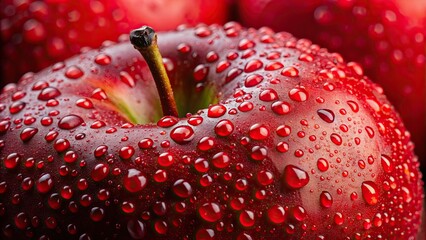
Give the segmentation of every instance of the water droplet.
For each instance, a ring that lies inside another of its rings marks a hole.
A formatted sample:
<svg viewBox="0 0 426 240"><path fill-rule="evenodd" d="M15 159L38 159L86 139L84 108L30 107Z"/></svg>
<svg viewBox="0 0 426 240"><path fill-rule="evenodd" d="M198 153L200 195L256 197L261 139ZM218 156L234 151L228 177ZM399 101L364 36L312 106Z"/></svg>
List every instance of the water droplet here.
<svg viewBox="0 0 426 240"><path fill-rule="evenodd" d="M361 187L362 193L362 195L365 201L370 205L376 205L378 202L378 195L379 197L378 189L377 185L374 182L370 181L366 181L362 183Z"/></svg>
<svg viewBox="0 0 426 240"><path fill-rule="evenodd" d="M13 102L9 107L9 111L11 114L15 114L20 112L21 110L25 108L26 104L25 102L19 101L15 101L17 102Z"/></svg>
<svg viewBox="0 0 426 240"><path fill-rule="evenodd" d="M323 191L320 195L320 202L321 206L326 207L324 208L329 208L331 207L333 203L333 199L331 194L329 192L325 191Z"/></svg>
<svg viewBox="0 0 426 240"><path fill-rule="evenodd" d="M219 73L220 73L227 69L231 64L228 60L223 60L219 62L216 67L216 72Z"/></svg>
<svg viewBox="0 0 426 240"><path fill-rule="evenodd" d="M177 47L177 49L180 53L185 54L189 53L191 50L191 46L185 43L180 43Z"/></svg>
<svg viewBox="0 0 426 240"><path fill-rule="evenodd" d="M139 171L135 169L130 169L129 168L128 173L123 179L123 184L127 191L131 192L133 193L138 192L145 188L147 181L146 177Z"/></svg>
<svg viewBox="0 0 426 240"><path fill-rule="evenodd" d="M263 101L267 101L268 102L273 101L278 99L278 93L273 89L264 89L259 95L259 99Z"/></svg>
<svg viewBox="0 0 426 240"><path fill-rule="evenodd" d="M166 128L173 126L179 122L178 118L171 116L164 116L166 117L162 117L157 123L157 126L161 127Z"/></svg>
<svg viewBox="0 0 426 240"><path fill-rule="evenodd" d="M281 71L281 75L289 77L295 77L299 76L299 70L297 68L293 67L288 67L286 68Z"/></svg>
<svg viewBox="0 0 426 240"><path fill-rule="evenodd" d="M197 148L202 151L207 151L211 149L215 146L215 139L210 137L202 137L204 138L200 139L197 145Z"/></svg>
<svg viewBox="0 0 426 240"><path fill-rule="evenodd" d="M277 127L276 131L277 135L279 135L281 137L286 137L290 135L291 131L291 127L286 125L281 125Z"/></svg>
<svg viewBox="0 0 426 240"><path fill-rule="evenodd" d="M72 115L68 115L60 119L59 123L58 121L58 126L59 128L69 130L77 127L84 123L83 119L79 116L71 114Z"/></svg>
<svg viewBox="0 0 426 240"><path fill-rule="evenodd" d="M130 236L134 239L142 239L145 237L146 233L147 232L145 223L139 220L132 219L128 221L127 226L127 230Z"/></svg>
<svg viewBox="0 0 426 240"><path fill-rule="evenodd" d="M246 78L244 83L245 85L245 87L253 87L257 85L263 81L264 77L261 75L257 74L254 74L250 75Z"/></svg>
<svg viewBox="0 0 426 240"><path fill-rule="evenodd" d="M275 205L268 209L268 210L267 214L268 218L272 223L276 224L280 224L284 222L286 217L286 213L285 208L279 205Z"/></svg>
<svg viewBox="0 0 426 240"><path fill-rule="evenodd" d="M353 101L347 101L347 103L353 112L355 112L355 113L359 111L359 107L357 103Z"/></svg>
<svg viewBox="0 0 426 240"><path fill-rule="evenodd" d="M257 123L250 127L249 134L250 138L254 140L263 140L269 137L269 132L268 128L265 125Z"/></svg>
<svg viewBox="0 0 426 240"><path fill-rule="evenodd" d="M100 65L104 65L102 66L109 65L111 62L111 58L110 56L103 53L98 54L95 58L95 63L99 64Z"/></svg>
<svg viewBox="0 0 426 240"><path fill-rule="evenodd" d="M180 144L184 144L190 142L194 137L194 130L189 126L178 126L171 131L170 136L174 141Z"/></svg>
<svg viewBox="0 0 426 240"><path fill-rule="evenodd" d="M101 164L97 164L93 169L91 173L91 177L94 181L98 182L104 179L108 176L109 172L109 166L103 163L99 163Z"/></svg>
<svg viewBox="0 0 426 240"><path fill-rule="evenodd" d="M232 122L229 120L225 119L218 122L215 127L215 133L220 136L225 137L230 135L234 130L234 126Z"/></svg>
<svg viewBox="0 0 426 240"><path fill-rule="evenodd" d="M124 159L122 160L127 160L131 158L134 154L135 153L135 149L131 146L124 146L126 147L122 147L119 151L119 154L120 158Z"/></svg>
<svg viewBox="0 0 426 240"><path fill-rule="evenodd" d="M284 184L293 189L298 189L303 187L309 183L309 176L307 172L295 166L291 165L287 165L284 170L283 176Z"/></svg>
<svg viewBox="0 0 426 240"><path fill-rule="evenodd" d="M254 226L255 222L255 216L254 212L253 212L249 210L245 210L241 212L238 219L239 219L240 224L244 227L250 227Z"/></svg>
<svg viewBox="0 0 426 240"><path fill-rule="evenodd" d="M79 67L75 66L71 66L67 68L65 72L65 76L71 79L77 79L83 76L84 74L84 73Z"/></svg>
<svg viewBox="0 0 426 240"><path fill-rule="evenodd" d="M238 106L238 110L240 110L242 112L247 112L253 109L254 107L253 103L251 102L243 102Z"/></svg>
<svg viewBox="0 0 426 240"><path fill-rule="evenodd" d="M70 146L70 142L66 139L61 139L63 138L56 140L54 144L54 148L57 152L61 153L59 152L63 152L66 151Z"/></svg>
<svg viewBox="0 0 426 240"><path fill-rule="evenodd" d="M210 229L201 229L197 231L195 238L195 240L214 240L215 238L215 234L214 230Z"/></svg>
<svg viewBox="0 0 426 240"><path fill-rule="evenodd" d="M387 173L391 173L393 171L394 167L394 165L391 158L389 156L382 154L381 157L381 163L383 170Z"/></svg>
<svg viewBox="0 0 426 240"><path fill-rule="evenodd" d="M215 167L220 169L228 167L230 163L230 158L227 153L223 152L218 152L220 153L215 154L212 159L212 162Z"/></svg>
<svg viewBox="0 0 426 240"><path fill-rule="evenodd" d="M266 148L259 146L254 146L251 150L251 154L250 156L253 160L260 161L264 160L267 156L267 152L268 153Z"/></svg>
<svg viewBox="0 0 426 240"><path fill-rule="evenodd" d="M265 70L270 71L278 70L279 69L283 68L284 66L282 63L278 62L273 62L271 63L270 63L265 66Z"/></svg>
<svg viewBox="0 0 426 240"><path fill-rule="evenodd" d="M196 82L200 82L204 81L208 74L209 70L209 69L206 65L202 64L198 64L200 65L196 66L193 72L194 79Z"/></svg>
<svg viewBox="0 0 426 240"><path fill-rule="evenodd" d="M251 40L245 38L241 40L240 41L238 45L238 49L241 50L246 50L250 48L254 48L256 44Z"/></svg>
<svg viewBox="0 0 426 240"><path fill-rule="evenodd" d="M46 38L46 30L43 24L38 21L34 19L28 19L23 25L23 36L25 40L26 41L30 43L38 43L42 41Z"/></svg>
<svg viewBox="0 0 426 240"><path fill-rule="evenodd" d="M8 169L14 169L19 163L21 159L21 157L16 153L10 153L4 160L4 166Z"/></svg>
<svg viewBox="0 0 426 240"><path fill-rule="evenodd" d="M233 80L243 72L241 69L237 68L234 68L229 71L228 72L226 76L225 81L227 83L231 82Z"/></svg>
<svg viewBox="0 0 426 240"><path fill-rule="evenodd" d="M98 88L94 90L93 91L91 97L98 100L104 100L108 99L107 95L103 89L99 88Z"/></svg>
<svg viewBox="0 0 426 240"><path fill-rule="evenodd" d="M221 209L219 204L215 203L204 203L198 210L199 214L201 217L203 219L208 222L215 222L221 219L222 218L222 214Z"/></svg>
<svg viewBox="0 0 426 240"><path fill-rule="evenodd" d="M172 189L174 193L175 194L179 197L183 198L187 198L192 195L193 190L192 189L191 185L186 181L182 179L178 179L173 185Z"/></svg>
<svg viewBox="0 0 426 240"><path fill-rule="evenodd" d="M95 222L99 222L104 218L105 214L103 209L98 207L93 207L90 211L90 218Z"/></svg>
<svg viewBox="0 0 426 240"><path fill-rule="evenodd" d="M161 154L160 154L157 160L160 165L164 167L168 167L172 165L174 162L174 158L172 154L168 152L166 152Z"/></svg>
<svg viewBox="0 0 426 240"><path fill-rule="evenodd" d="M291 89L289 92L289 96L293 101L302 102L307 101L309 95L308 94L308 93L304 87L298 87Z"/></svg>
<svg viewBox="0 0 426 240"><path fill-rule="evenodd" d="M119 73L121 82L122 82L127 85L127 86L131 88L135 87L136 84L134 79L133 78L128 72L122 71Z"/></svg>
<svg viewBox="0 0 426 240"><path fill-rule="evenodd" d="M334 112L328 109L321 109L317 111L317 113L320 117L323 120L328 123L330 123L334 122L335 117Z"/></svg>
<svg viewBox="0 0 426 240"><path fill-rule="evenodd" d="M342 213L338 212L334 215L334 220L335 224L340 225L342 225L344 222L344 218Z"/></svg>
<svg viewBox="0 0 426 240"><path fill-rule="evenodd" d="M289 113L290 111L290 104L286 102L281 101L277 101L273 103L271 107L274 113L278 114L279 115L284 115Z"/></svg>
<svg viewBox="0 0 426 240"><path fill-rule="evenodd" d="M40 178L37 180L36 185L38 192L43 193L45 193L49 192L52 188L54 183L50 174L44 173L46 174L42 174Z"/></svg>
<svg viewBox="0 0 426 240"><path fill-rule="evenodd" d="M38 129L33 127L28 127L24 129L23 129L21 133L20 134L20 138L23 142L27 142L33 138L38 132Z"/></svg>
<svg viewBox="0 0 426 240"><path fill-rule="evenodd" d="M217 118L223 116L225 114L227 110L225 106L220 104L218 104L216 105L210 106L208 109L208 117L215 118Z"/></svg>
<svg viewBox="0 0 426 240"><path fill-rule="evenodd" d="M245 66L244 70L247 74L248 73L261 69L263 66L263 62L259 60L255 59L254 60L250 60Z"/></svg>
<svg viewBox="0 0 426 240"><path fill-rule="evenodd" d="M332 133L330 136L331 141L335 144L340 146L342 144L342 140L341 136L335 133Z"/></svg>
<svg viewBox="0 0 426 240"><path fill-rule="evenodd" d="M265 186L272 184L274 180L274 176L271 172L262 170L263 171L258 172L257 177L258 182L262 185Z"/></svg>
<svg viewBox="0 0 426 240"><path fill-rule="evenodd" d="M195 35L202 38L210 36L212 33L212 32L209 27L205 26L200 26L202 27L197 27L195 30Z"/></svg>
<svg viewBox="0 0 426 240"><path fill-rule="evenodd" d="M207 53L206 58L207 62L211 63L217 61L219 58L218 54L216 52L212 51L211 51Z"/></svg>

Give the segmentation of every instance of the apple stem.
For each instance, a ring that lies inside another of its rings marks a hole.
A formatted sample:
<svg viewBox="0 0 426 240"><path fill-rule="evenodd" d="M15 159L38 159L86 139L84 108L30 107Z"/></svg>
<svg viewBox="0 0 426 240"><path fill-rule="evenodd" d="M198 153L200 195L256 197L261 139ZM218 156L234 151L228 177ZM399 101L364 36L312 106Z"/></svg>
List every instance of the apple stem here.
<svg viewBox="0 0 426 240"><path fill-rule="evenodd" d="M163 115L166 116L173 116L178 117L178 113L176 103L174 97L172 88L165 68L163 62L162 57L157 44L157 35L151 27L147 26L141 27L130 32L130 40L134 47L136 49L141 53L148 65L155 82L159 95L162 107Z"/></svg>

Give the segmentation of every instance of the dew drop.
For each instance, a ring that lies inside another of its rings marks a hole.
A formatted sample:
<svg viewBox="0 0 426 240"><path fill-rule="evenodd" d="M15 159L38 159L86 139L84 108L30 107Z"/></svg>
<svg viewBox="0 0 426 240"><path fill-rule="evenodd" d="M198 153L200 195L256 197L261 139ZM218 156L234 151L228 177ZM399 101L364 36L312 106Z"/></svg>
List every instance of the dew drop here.
<svg viewBox="0 0 426 240"><path fill-rule="evenodd" d="M67 68L65 72L65 76L71 79L77 79L83 76L84 74L84 73L79 67L75 66L71 66Z"/></svg>
<svg viewBox="0 0 426 240"><path fill-rule="evenodd" d="M322 207L329 208L331 207L333 203L333 199L331 194L329 192L325 191L323 191L320 195L320 203Z"/></svg>
<svg viewBox="0 0 426 240"><path fill-rule="evenodd" d="M320 171L323 172L327 171L329 167L329 164L327 160L323 158L319 158L317 161L317 166Z"/></svg>
<svg viewBox="0 0 426 240"><path fill-rule="evenodd" d="M24 129L23 129L21 133L20 134L20 138L23 142L27 142L33 138L38 132L38 129L33 127L28 127Z"/></svg>
<svg viewBox="0 0 426 240"><path fill-rule="evenodd" d="M353 112L355 112L355 113L359 111L359 107L357 103L353 101L347 101L347 103Z"/></svg>
<svg viewBox="0 0 426 240"><path fill-rule="evenodd" d="M283 176L284 184L285 184L292 189L298 189L303 187L309 183L309 176L307 172L295 166L291 165L287 165L284 170Z"/></svg>
<svg viewBox="0 0 426 240"><path fill-rule="evenodd" d="M255 59L254 60L250 60L245 66L244 70L247 74L248 73L261 69L263 66L263 62L259 60Z"/></svg>
<svg viewBox="0 0 426 240"><path fill-rule="evenodd" d="M288 67L286 68L281 71L281 75L289 77L295 77L299 76L299 70L297 68L293 67Z"/></svg>
<svg viewBox="0 0 426 240"><path fill-rule="evenodd" d="M99 64L100 65L104 65L102 66L109 65L111 62L111 58L110 56L103 53L99 54L95 57L95 63Z"/></svg>
<svg viewBox="0 0 426 240"><path fill-rule="evenodd" d="M8 169L14 169L17 165L18 167L19 161L20 163L21 158L17 153L10 153L4 160L4 166Z"/></svg>
<svg viewBox="0 0 426 240"><path fill-rule="evenodd" d="M21 110L25 108L26 104L25 102L19 101L15 101L17 102L13 102L9 107L9 111L11 114L15 114L20 112Z"/></svg>
<svg viewBox="0 0 426 240"><path fill-rule="evenodd" d="M225 119L218 122L215 127L215 133L220 136L225 137L230 135L234 130L234 124L229 120Z"/></svg>
<svg viewBox="0 0 426 240"><path fill-rule="evenodd" d="M389 156L382 154L381 157L381 164L383 169L386 173L390 173L392 172L394 168L394 163L393 165L392 160Z"/></svg>
<svg viewBox="0 0 426 240"><path fill-rule="evenodd" d="M200 82L204 81L208 74L209 70L210 69L206 66L202 64L196 66L193 72L194 79L196 82Z"/></svg>
<svg viewBox="0 0 426 240"><path fill-rule="evenodd" d="M274 113L278 114L279 115L284 115L289 113L290 111L290 104L286 102L281 101L277 101L273 103L271 107Z"/></svg>
<svg viewBox="0 0 426 240"><path fill-rule="evenodd" d="M211 149L215 146L215 142L214 138L208 137L204 137L200 139L197 145L197 148L202 151L207 151Z"/></svg>
<svg viewBox="0 0 426 240"><path fill-rule="evenodd" d="M215 222L221 219L222 217L222 212L219 204L215 203L204 203L198 210L199 214L203 220L207 221L208 222Z"/></svg>
<svg viewBox="0 0 426 240"><path fill-rule="evenodd" d="M268 128L265 125L257 123L253 125L252 125L249 130L249 135L251 139L256 140L263 140L269 137L269 132Z"/></svg>
<svg viewBox="0 0 426 240"><path fill-rule="evenodd" d="M171 166L174 162L174 158L172 154L168 152L167 152L160 154L157 160L160 166L167 167Z"/></svg>
<svg viewBox="0 0 426 240"><path fill-rule="evenodd" d="M103 163L98 163L93 169L91 173L91 177L94 181L98 182L104 179L108 176L109 172L109 166Z"/></svg>
<svg viewBox="0 0 426 240"><path fill-rule="evenodd" d="M304 87L298 87L291 89L288 94L291 100L298 102L303 102L307 100L309 95L308 94L308 93Z"/></svg>
<svg viewBox="0 0 426 240"><path fill-rule="evenodd" d="M363 199L370 205L376 205L378 202L378 195L379 197L378 189L377 185L374 182L370 181L366 181L362 183L361 187Z"/></svg>
<svg viewBox="0 0 426 240"><path fill-rule="evenodd" d="M91 97L98 100L104 100L108 99L108 97L104 90L100 88L97 88L92 92Z"/></svg>
<svg viewBox="0 0 426 240"><path fill-rule="evenodd" d="M278 93L273 89L266 89L260 92L259 97L260 100L268 102L273 101L278 99Z"/></svg>
<svg viewBox="0 0 426 240"><path fill-rule="evenodd" d="M71 114L60 119L59 123L58 121L58 126L59 128L68 130L73 129L79 126L84 123L83 119L79 116Z"/></svg>
<svg viewBox="0 0 426 240"><path fill-rule="evenodd" d="M286 213L285 208L279 205L275 205L268 209L268 210L267 214L268 218L272 223L276 224L280 224L284 222L286 217Z"/></svg>
<svg viewBox="0 0 426 240"><path fill-rule="evenodd" d="M176 143L183 144L190 142L194 137L194 130L189 126L178 126L171 131L170 136Z"/></svg>
<svg viewBox="0 0 426 240"><path fill-rule="evenodd" d="M230 158L227 153L223 152L219 152L213 156L212 161L213 164L216 168L221 169L229 166L230 162Z"/></svg>
<svg viewBox="0 0 426 240"><path fill-rule="evenodd" d="M173 185L172 189L174 194L175 194L179 197L183 198L187 198L192 195L193 190L192 189L191 185L186 181L182 179L178 179Z"/></svg>
<svg viewBox="0 0 426 240"><path fill-rule="evenodd" d="M38 191L38 192L42 193L46 193L50 191L51 190L53 186L53 182L52 178L50 174L44 173L46 174L42 174L40 178L38 179L36 183L36 187Z"/></svg>
<svg viewBox="0 0 426 240"><path fill-rule="evenodd" d="M147 181L146 177L138 170L134 169L130 169L129 168L128 173L123 179L123 184L127 191L131 192L132 193L138 192L145 188Z"/></svg>
<svg viewBox="0 0 426 240"><path fill-rule="evenodd" d="M47 101L51 99L55 98L61 95L61 93L57 88L51 87L46 87L39 93L38 98L38 99L43 101Z"/></svg>
<svg viewBox="0 0 426 240"><path fill-rule="evenodd" d="M330 123L334 122L335 117L334 112L328 109L321 109L317 111L317 113L320 117L323 120L328 123Z"/></svg>
<svg viewBox="0 0 426 240"><path fill-rule="evenodd" d="M239 219L240 224L244 227L249 228L247 227L252 227L255 223L255 216L254 212L253 212L249 210L245 210L241 212L238 219Z"/></svg>
<svg viewBox="0 0 426 240"><path fill-rule="evenodd" d="M284 67L284 65L282 63L278 62L273 62L271 63L270 63L265 66L265 70L268 71L272 71L280 69Z"/></svg>
<svg viewBox="0 0 426 240"><path fill-rule="evenodd" d="M223 116L225 114L227 110L225 106L220 104L218 104L216 105L210 106L208 109L208 117L215 118L217 118Z"/></svg>
<svg viewBox="0 0 426 240"><path fill-rule="evenodd" d="M127 86L131 88L135 87L136 84L134 79L133 78L128 72L122 71L119 73L121 82L122 82L127 85Z"/></svg>
<svg viewBox="0 0 426 240"><path fill-rule="evenodd" d="M330 136L331 141L335 144L340 146L342 144L342 140L341 136L335 133L332 133Z"/></svg>
<svg viewBox="0 0 426 240"><path fill-rule="evenodd" d="M130 236L134 239L142 239L145 237L146 233L147 232L145 223L139 220L131 219L133 220L129 220L127 224L127 230Z"/></svg>

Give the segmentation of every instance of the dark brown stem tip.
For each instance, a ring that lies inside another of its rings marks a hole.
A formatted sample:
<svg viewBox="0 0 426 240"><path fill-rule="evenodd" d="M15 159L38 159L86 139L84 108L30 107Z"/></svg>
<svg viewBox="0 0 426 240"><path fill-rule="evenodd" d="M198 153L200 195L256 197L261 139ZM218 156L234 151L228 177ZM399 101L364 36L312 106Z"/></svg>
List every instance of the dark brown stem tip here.
<svg viewBox="0 0 426 240"><path fill-rule="evenodd" d="M151 27L147 26L142 26L141 28L131 31L130 36L130 41L134 46L137 49L143 49L151 46L156 40L156 34L154 30Z"/></svg>

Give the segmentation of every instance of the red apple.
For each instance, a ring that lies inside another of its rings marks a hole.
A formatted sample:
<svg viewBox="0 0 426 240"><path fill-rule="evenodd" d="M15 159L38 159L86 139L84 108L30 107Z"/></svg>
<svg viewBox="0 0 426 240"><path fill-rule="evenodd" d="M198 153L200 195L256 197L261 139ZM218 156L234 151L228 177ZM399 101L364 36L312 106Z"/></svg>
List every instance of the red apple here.
<svg viewBox="0 0 426 240"><path fill-rule="evenodd" d="M44 1L34 0L17 1L13 0L5 0L0 2L0 12L1 60L0 86L15 82L25 73L29 71L37 71L80 52L81 47L98 48L103 41L111 40L116 41L119 36L142 24L150 24L160 30L171 30L182 24L195 24L200 22L209 23L223 23L227 17L227 0L218 0L214 1L206 0L121 0L117 1L79 0L68 1L58 0L48 0Z"/></svg>
<svg viewBox="0 0 426 240"><path fill-rule="evenodd" d="M145 56L146 62L127 40L96 50L92 50L34 74L27 74L15 88L10 88L0 96L0 226L2 239L63 239L67 238L94 239L335 239L413 239L419 231L423 197L421 175L409 136L399 117L378 86L362 75L362 68L354 62L345 63L338 54L332 54L307 40L298 40L288 33L275 33L267 28L247 30L232 22L221 27L217 25L204 26L157 34L162 61L155 44L157 36L148 27L132 32L132 42ZM173 98L180 116L175 116ZM168 75L171 85L166 81Z"/></svg>
<svg viewBox="0 0 426 240"><path fill-rule="evenodd" d="M386 94L401 115L417 147L415 152L426 162L426 148L423 147L426 141L426 87L425 83L426 75L425 41L426 33L426 0L314 0L310 1L288 0L283 1L279 0L239 0L240 15L244 24L248 26L260 27L266 25L278 31L288 31L299 37L308 38L332 51L336 51L342 54L347 60L359 62L365 70L365 74L383 87Z"/></svg>

